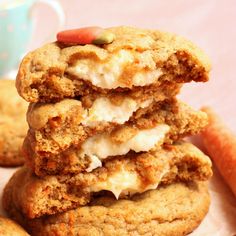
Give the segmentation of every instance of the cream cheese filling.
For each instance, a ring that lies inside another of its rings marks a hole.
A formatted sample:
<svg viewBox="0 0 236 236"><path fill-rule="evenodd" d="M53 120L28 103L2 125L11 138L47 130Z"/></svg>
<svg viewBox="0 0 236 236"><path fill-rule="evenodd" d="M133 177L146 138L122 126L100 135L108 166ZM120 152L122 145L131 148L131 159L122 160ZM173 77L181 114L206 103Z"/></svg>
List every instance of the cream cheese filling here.
<svg viewBox="0 0 236 236"><path fill-rule="evenodd" d="M90 126L94 126L99 122L112 122L120 124L122 124L129 120L129 119L133 114L136 111L141 108L143 108L147 107L151 104L152 100L153 99L149 99L145 101L140 103L131 98L124 98L121 103L122 104L117 105L112 103L109 98L103 97L99 98L97 98L93 103L92 107L86 110L83 115L83 119L82 124L85 125Z"/></svg>
<svg viewBox="0 0 236 236"><path fill-rule="evenodd" d="M141 102L138 100L133 99L129 97L123 97L119 104L115 104L111 101L109 97L98 97L93 103L91 107L87 109L83 107L80 101L76 100L69 99L65 99L55 104L49 104L41 105L37 107L32 109L31 112L28 112L27 119L28 123L32 128L37 129L43 128L52 117L63 116L67 113L74 107L81 107L81 119L77 122L87 126L96 126L100 122L113 122L119 124L123 124L130 119L134 112L135 112L139 109L148 107L153 101L152 97Z"/></svg>
<svg viewBox="0 0 236 236"><path fill-rule="evenodd" d="M169 171L169 167L165 167L160 174L155 183L152 183L147 185L143 185L141 178L136 171L129 171L122 167L121 170L114 174L110 176L104 181L99 181L94 184L90 187L90 191L93 192L98 192L104 190L111 191L117 199L119 198L120 194L128 195L132 195L138 193L142 193L148 190L156 189L158 186L163 176Z"/></svg>
<svg viewBox="0 0 236 236"><path fill-rule="evenodd" d="M102 166L102 163L96 156L92 155L90 157L90 161L91 161L88 168L85 170L88 172L90 172L95 169Z"/></svg>
<svg viewBox="0 0 236 236"><path fill-rule="evenodd" d="M89 59L81 59L77 61L76 65L68 69L68 72L84 80L91 82L95 86L105 89L114 89L120 87L130 87L130 85L135 86L142 86L149 85L157 81L159 77L163 74L161 69L155 69L148 71L138 72L134 75L130 84L127 84L127 81L123 81L119 79L123 72L123 68L128 64L134 63L134 57L130 51L122 49L115 54L110 57L106 62L93 61ZM145 64L145 61L140 61L140 64ZM142 60L142 57L139 58Z"/></svg>
<svg viewBox="0 0 236 236"><path fill-rule="evenodd" d="M87 170L92 171L94 166L101 166L101 160L105 159L108 157L113 156L124 155L128 153L128 152L132 150L136 152L142 152L142 151L146 152L154 148L156 144L164 141L165 135L169 132L170 128L167 124L160 124L155 127L150 129L139 130L132 138L125 142L121 143L117 143L113 141L108 133L99 134L89 138L81 145L81 151L79 155L82 157L86 156L90 158L91 162ZM96 164L93 163L96 162Z"/></svg>

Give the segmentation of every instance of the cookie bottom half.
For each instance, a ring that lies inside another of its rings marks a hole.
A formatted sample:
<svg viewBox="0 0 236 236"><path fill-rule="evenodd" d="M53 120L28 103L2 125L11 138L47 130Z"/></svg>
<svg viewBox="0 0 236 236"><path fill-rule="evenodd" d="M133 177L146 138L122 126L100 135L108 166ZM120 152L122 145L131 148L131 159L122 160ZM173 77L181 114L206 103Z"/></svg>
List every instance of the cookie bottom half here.
<svg viewBox="0 0 236 236"><path fill-rule="evenodd" d="M160 187L156 190L151 190L144 193L135 195L129 199L116 200L115 198L106 194L97 197L89 205L81 207L58 214L50 216L45 216L32 220L25 218L21 212L15 205L14 192L14 185L4 198L3 205L10 217L16 220L27 229L30 234L34 236L51 236L78 235L82 236L89 235L148 235L175 236L186 235L194 230L202 221L209 209L210 200L208 190L205 182L190 182L188 183L176 183Z"/></svg>

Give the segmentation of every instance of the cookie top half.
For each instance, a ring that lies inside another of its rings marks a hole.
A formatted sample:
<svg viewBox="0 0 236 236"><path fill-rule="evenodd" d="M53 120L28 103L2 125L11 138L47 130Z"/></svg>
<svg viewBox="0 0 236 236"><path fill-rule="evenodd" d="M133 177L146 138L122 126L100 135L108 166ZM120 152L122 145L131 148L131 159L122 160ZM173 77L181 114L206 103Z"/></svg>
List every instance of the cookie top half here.
<svg viewBox="0 0 236 236"><path fill-rule="evenodd" d="M19 94L26 100L30 102L47 101L58 100L67 97L74 97L96 92L103 93L127 91L146 86L157 86L167 82L180 83L194 81L207 81L210 68L210 64L208 58L201 50L188 40L174 34L162 32L155 30L146 30L123 26L105 29L116 36L112 43L99 45L89 44L82 45L66 44L55 42L47 44L40 48L26 55L21 64L19 70L16 83Z"/></svg>

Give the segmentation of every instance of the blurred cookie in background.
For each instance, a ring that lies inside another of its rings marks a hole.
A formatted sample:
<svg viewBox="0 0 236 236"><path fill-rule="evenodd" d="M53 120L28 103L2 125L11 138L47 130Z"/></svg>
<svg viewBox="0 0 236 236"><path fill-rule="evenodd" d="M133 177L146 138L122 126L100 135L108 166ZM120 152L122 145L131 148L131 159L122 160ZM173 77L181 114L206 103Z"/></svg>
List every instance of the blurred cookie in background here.
<svg viewBox="0 0 236 236"><path fill-rule="evenodd" d="M0 82L0 143L0 166L12 167L21 165L25 162L21 154L21 147L25 136L27 131L27 124L25 119L25 115L27 110L28 105L17 93L15 86L15 81L11 80L1 79Z"/></svg>
<svg viewBox="0 0 236 236"><path fill-rule="evenodd" d="M13 235L22 236L29 236L29 235L23 228L13 221L7 218L0 216L0 235L9 236L15 236Z"/></svg>

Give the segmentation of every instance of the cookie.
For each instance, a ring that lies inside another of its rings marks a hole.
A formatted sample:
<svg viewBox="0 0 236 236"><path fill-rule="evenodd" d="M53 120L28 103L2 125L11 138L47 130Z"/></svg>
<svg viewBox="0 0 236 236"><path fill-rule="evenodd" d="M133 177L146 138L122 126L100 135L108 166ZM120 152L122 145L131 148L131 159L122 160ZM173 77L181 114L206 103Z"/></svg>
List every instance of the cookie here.
<svg viewBox="0 0 236 236"><path fill-rule="evenodd" d="M21 63L17 77L16 83L19 94L26 100L30 102L49 102L66 98L81 97L91 94L107 94L111 92L119 92L126 91L128 95L131 92L139 92L140 96L145 93L146 89L155 91L157 87L172 83L183 83L193 81L207 81L210 68L210 64L208 58L202 51L189 41L173 34L158 31L141 29L129 27L116 27L107 29L108 33L114 34L115 39L111 44L97 45L88 44L86 45L78 45L64 44L57 42L48 44L26 55Z"/></svg>
<svg viewBox="0 0 236 236"><path fill-rule="evenodd" d="M21 147L25 136L27 132L27 125L25 117L28 105L17 93L15 86L15 81L11 80L0 80L0 95L1 93L0 102L0 166L16 166L21 165L25 162L21 154Z"/></svg>
<svg viewBox="0 0 236 236"><path fill-rule="evenodd" d="M13 221L7 218L1 217L0 215L0 235L3 236L29 236L29 235L23 228Z"/></svg>
<svg viewBox="0 0 236 236"><path fill-rule="evenodd" d="M127 155L114 158L105 162L102 167L98 168L91 172L83 172L76 175L61 175L47 176L43 178L36 177L30 169L24 167L17 171L6 187L4 195L7 196L10 187L15 186L16 205L26 217L32 218L59 213L79 206L88 204L96 195L104 190L113 193L116 198L126 198L135 194L144 192L150 189L155 189L161 183L169 184L175 181L204 181L210 178L212 174L210 159L194 146L189 143L181 143L173 145L168 145L168 147L149 152L140 153L140 154L131 153Z"/></svg>
<svg viewBox="0 0 236 236"><path fill-rule="evenodd" d="M208 191L206 184L202 182L180 183L176 183L161 187L157 190L148 191L142 194L135 195L129 199L119 200L118 201L111 196L104 195L96 198L89 206L80 207L63 213L50 216L44 216L40 218L31 220L23 216L21 210L17 205L18 202L17 195L13 194L16 190L17 184L12 182L6 189L3 204L10 217L16 220L26 228L33 236L53 236L51 235L64 236L69 235L74 236L78 235L83 236L97 235L116 236L141 235L172 236L181 236L186 235L194 230L201 222L208 211L210 202Z"/></svg>
<svg viewBox="0 0 236 236"><path fill-rule="evenodd" d="M87 169L91 170L97 166L101 166L102 162L106 159L119 155L124 155L131 151L140 152L145 152L150 150L165 143L171 143L175 140L190 134L198 133L207 123L207 117L205 113L193 109L184 103L173 100L150 104L148 107L137 110L125 123L121 125L114 122L96 122L95 118L90 122L94 125L85 124L83 115L84 109L80 101L69 99L65 99L54 104L31 104L27 114L27 118L30 128L23 145L23 151L27 165L33 169L37 175L42 176L44 175L78 173ZM113 111L103 111L104 116L110 117L112 112L114 113L114 108ZM117 109L119 119L121 119L120 105ZM97 112L99 113L102 108L98 105ZM94 115L90 110L87 114Z"/></svg>

